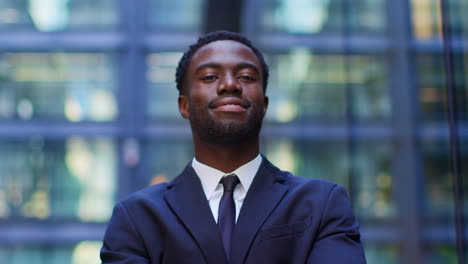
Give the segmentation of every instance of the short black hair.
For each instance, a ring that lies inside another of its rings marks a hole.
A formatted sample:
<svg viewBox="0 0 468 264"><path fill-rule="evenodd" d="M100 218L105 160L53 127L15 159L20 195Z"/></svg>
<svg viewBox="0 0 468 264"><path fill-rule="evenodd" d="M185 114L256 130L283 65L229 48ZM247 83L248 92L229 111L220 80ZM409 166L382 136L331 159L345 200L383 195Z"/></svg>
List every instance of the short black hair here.
<svg viewBox="0 0 468 264"><path fill-rule="evenodd" d="M193 56L198 49L205 45L215 41L224 40L231 40L236 41L245 45L252 50L259 60L262 67L263 87L264 92L266 91L267 83L268 83L269 71L268 65L267 65L261 52L252 44L250 40L243 35L238 33L227 31L222 30L218 31L212 32L200 36L195 44L189 46L188 50L184 53L178 64L176 72L175 79L177 87L179 94L182 94L183 88L183 84L187 69L190 63Z"/></svg>

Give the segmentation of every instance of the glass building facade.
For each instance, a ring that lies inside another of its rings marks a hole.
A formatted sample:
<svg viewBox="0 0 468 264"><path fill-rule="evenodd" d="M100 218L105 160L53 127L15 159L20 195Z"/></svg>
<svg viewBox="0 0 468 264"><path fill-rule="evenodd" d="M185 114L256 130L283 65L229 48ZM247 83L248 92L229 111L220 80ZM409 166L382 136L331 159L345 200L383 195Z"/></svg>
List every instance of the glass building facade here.
<svg viewBox="0 0 468 264"><path fill-rule="evenodd" d="M329 179L346 187L359 220L368 263L462 263L461 255L468 253L460 244L467 243L468 189L468 39L468 2L461 0L244 0L238 18L241 32L249 37L265 54L271 74L267 94L271 100L262 133L262 151L274 164L299 176ZM193 157L189 124L178 114L174 72L182 53L204 30L206 12L212 0L118 0L0 0L0 263L21 264L81 264L98 263L102 237L114 204L135 190L174 178Z"/></svg>

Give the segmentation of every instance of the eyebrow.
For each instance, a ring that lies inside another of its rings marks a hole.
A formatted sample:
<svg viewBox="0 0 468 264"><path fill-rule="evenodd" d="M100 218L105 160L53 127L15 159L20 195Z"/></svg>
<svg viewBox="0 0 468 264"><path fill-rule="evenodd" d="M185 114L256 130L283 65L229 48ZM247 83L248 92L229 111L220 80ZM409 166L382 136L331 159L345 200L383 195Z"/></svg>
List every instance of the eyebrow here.
<svg viewBox="0 0 468 264"><path fill-rule="evenodd" d="M260 74L260 71L256 65L252 63L248 62L243 62L235 65L234 69L237 70L248 68L253 70L258 74ZM218 69L222 68L222 67L221 63L211 62L207 62L209 63L204 63L200 65L195 69L195 73L197 73L202 70L206 68L213 68Z"/></svg>

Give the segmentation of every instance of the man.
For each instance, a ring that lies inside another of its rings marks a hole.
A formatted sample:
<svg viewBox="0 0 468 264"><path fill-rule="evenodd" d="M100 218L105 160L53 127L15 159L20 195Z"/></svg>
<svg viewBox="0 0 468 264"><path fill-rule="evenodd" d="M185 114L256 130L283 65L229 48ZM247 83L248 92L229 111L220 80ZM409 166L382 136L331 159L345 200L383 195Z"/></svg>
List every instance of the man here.
<svg viewBox="0 0 468 264"><path fill-rule="evenodd" d="M231 32L219 31L202 36L183 56L177 69L176 80L180 95L178 99L179 109L182 116L190 121L192 131L195 157L182 173L171 182L155 185L139 191L117 204L105 235L101 256L103 263L171 263L175 264L190 263L253 263L365 263L364 253L360 241L359 226L352 212L350 203L343 188L327 181L296 177L275 167L264 157L259 154L259 134L268 103L265 93L268 77L268 68L261 53L244 36Z"/></svg>

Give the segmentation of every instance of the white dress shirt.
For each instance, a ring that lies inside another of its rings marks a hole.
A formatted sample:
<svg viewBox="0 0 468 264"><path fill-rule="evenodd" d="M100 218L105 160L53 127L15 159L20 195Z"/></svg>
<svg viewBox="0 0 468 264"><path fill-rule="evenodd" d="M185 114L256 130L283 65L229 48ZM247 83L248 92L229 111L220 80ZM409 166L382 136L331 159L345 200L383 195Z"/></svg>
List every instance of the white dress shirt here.
<svg viewBox="0 0 468 264"><path fill-rule="evenodd" d="M216 222L218 221L218 215L219 203L224 191L220 181L222 177L232 174L236 174L240 181L240 183L235 187L233 195L236 209L236 222L239 215L239 213L245 197L258 170L262 161L260 153L256 158L240 167L231 173L225 173L216 169L201 163L194 158L192 162L192 166L199 178L200 178L201 184Z"/></svg>

